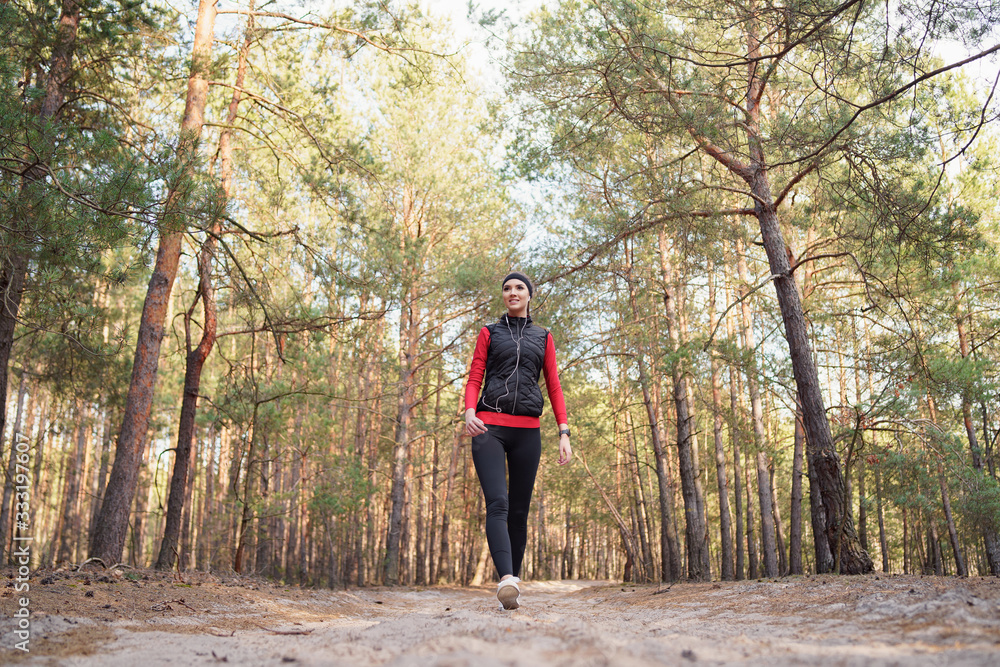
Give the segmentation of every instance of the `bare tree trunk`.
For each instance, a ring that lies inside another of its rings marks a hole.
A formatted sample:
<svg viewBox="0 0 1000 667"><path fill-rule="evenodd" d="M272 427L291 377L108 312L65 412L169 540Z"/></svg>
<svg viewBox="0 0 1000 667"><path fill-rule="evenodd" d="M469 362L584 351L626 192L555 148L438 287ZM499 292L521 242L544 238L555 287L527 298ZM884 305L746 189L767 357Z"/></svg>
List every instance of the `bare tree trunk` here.
<svg viewBox="0 0 1000 667"><path fill-rule="evenodd" d="M625 436L630 445L632 457L632 468L633 490L638 524L637 528L643 561L643 570L646 574L643 579L652 579L655 575L654 563L646 529L648 525L646 513L646 504L640 470L640 462L633 424L630 411L626 409L624 413L626 424Z"/></svg>
<svg viewBox="0 0 1000 667"><path fill-rule="evenodd" d="M721 379L717 355L712 353L710 361L713 413L714 417L713 426L717 485L719 498L721 549L721 579L728 582L735 578L733 561L732 524L728 494L728 481L726 467L726 456L723 440L723 419ZM718 327L716 311L716 292L714 267L708 266L709 310L710 331L715 331Z"/></svg>
<svg viewBox="0 0 1000 667"><path fill-rule="evenodd" d="M424 509L425 488L425 471L422 463L425 458L427 438L420 438L421 450L418 454L421 465L414 473L416 484L412 491L413 495L411 502L416 508L410 514L414 516L413 545L413 554L412 579L415 585L422 586L426 585L426 559L425 520L426 513Z"/></svg>
<svg viewBox="0 0 1000 667"><path fill-rule="evenodd" d="M197 406L202 369L215 340L216 320L215 315L214 292L211 285L210 251L207 240L199 260L199 270L202 274L199 292L204 305L205 317L202 340L194 350L190 347L192 314L198 298L185 315L185 331L188 347L180 421L178 427L178 441L169 491L165 527L155 567L158 571L172 569L176 558L185 497L187 492L191 454L195 434Z"/></svg>
<svg viewBox="0 0 1000 667"><path fill-rule="evenodd" d="M823 504L823 497L818 478L812 460L807 457L810 494L811 520L814 538L814 553L816 561L816 574L834 572L834 559L828 534L826 530L826 518L828 514ZM809 448L807 435L806 447Z"/></svg>
<svg viewBox="0 0 1000 667"><path fill-rule="evenodd" d="M74 560L73 544L81 529L79 511L79 495L81 478L86 449L89 414L89 405L85 400L78 398L76 403L75 414L76 419L75 448L66 471L65 486L62 508L62 515L57 562L66 564Z"/></svg>
<svg viewBox="0 0 1000 667"><path fill-rule="evenodd" d="M937 464L938 477L942 496L942 502L955 562L957 575L964 577L969 576L967 571L951 509L950 496L947 481L945 476L943 464L939 457Z"/></svg>
<svg viewBox="0 0 1000 667"><path fill-rule="evenodd" d="M858 513L858 531L859 541L862 547L865 551L869 551L867 520L866 474L864 457L857 461L857 479L859 508Z"/></svg>
<svg viewBox="0 0 1000 667"><path fill-rule="evenodd" d="M205 450L203 492L200 499L198 517L198 535L195 541L195 570L211 571L212 567L213 546L212 541L218 531L216 524L216 498L218 494L219 472L216 462L216 445L217 437L215 423L209 426L208 446Z"/></svg>
<svg viewBox="0 0 1000 667"><path fill-rule="evenodd" d="M881 467L879 462L874 465L876 484L877 510L879 529L879 538L882 557L882 572L889 573L890 569L886 529L885 523L882 480L881 475Z"/></svg>
<svg viewBox="0 0 1000 667"><path fill-rule="evenodd" d="M801 413L796 403L793 456L790 521L789 536L789 570L791 575L803 574L802 549L802 536L803 532L802 515L803 487L802 483L805 433L801 418Z"/></svg>
<svg viewBox="0 0 1000 667"><path fill-rule="evenodd" d="M187 353L183 393L174 466L170 486L164 533L155 567L159 571L173 568L187 488L191 455L194 440L201 376L205 363L215 344L217 323L217 311L212 275L212 265L218 237L221 231L221 220L217 216L212 222L203 242L198 261L199 287L194 302L184 318ZM231 197L232 161L231 127L236 121L246 73L248 53L253 37L254 17L248 16L244 41L239 55L236 80L228 110L226 128L221 134L219 144L221 194L223 205ZM198 298L202 300L204 316L201 339L196 348L191 348L191 323ZM253 11L252 0L249 11Z"/></svg>
<svg viewBox="0 0 1000 667"><path fill-rule="evenodd" d="M112 408L107 407L104 411L100 454L99 452L98 474L95 486L92 510L89 522L88 534L92 535L96 528L96 523L102 502L107 479L110 460L110 455L112 420Z"/></svg>
<svg viewBox="0 0 1000 667"><path fill-rule="evenodd" d="M449 528L450 530L448 504L453 491L461 448L462 431L458 426L454 435L452 451L446 478L444 492L440 501L442 518L441 522L438 566L434 578L434 583L442 583L446 576L446 566L451 554Z"/></svg>
<svg viewBox="0 0 1000 667"><path fill-rule="evenodd" d="M129 554L129 563L134 567L146 567L145 556L145 539L148 520L147 509L149 505L151 492L155 492L156 486L155 473L147 467L150 461L150 451L146 449L143 464L140 468L140 473L138 481L138 490L133 505L133 511L132 536Z"/></svg>
<svg viewBox="0 0 1000 667"><path fill-rule="evenodd" d="M427 556L425 580L428 584L432 584L436 581L437 567L437 549L438 541L437 528L439 524L438 515L443 512L443 508L438 504L439 496L438 489L440 485L440 464L441 446L439 434L435 432L432 436L431 468L427 536ZM440 423L442 418L441 403L441 397L445 384L442 366L437 369L435 406L434 410L436 423ZM444 346L439 343L439 348Z"/></svg>
<svg viewBox="0 0 1000 667"><path fill-rule="evenodd" d="M198 141L201 135L208 88L207 74L210 66L217 0L200 0L184 116L181 123L178 155L183 168L176 181L170 184L159 227L159 248L143 307L131 379L113 465L96 530L91 541L90 553L108 565L120 561L125 542L130 506L134 497L156 382L160 348L165 329L164 322L179 262L183 237L182 211Z"/></svg>
<svg viewBox="0 0 1000 667"><path fill-rule="evenodd" d="M656 462L657 486L660 515L660 530L661 562L660 575L662 581L676 581L681 577L679 549L671 529L674 511L673 499L666 459L667 454L664 447L656 410L651 395L649 377L643 344L639 343L637 347L637 358L639 381ZM629 284L629 297L633 316L638 317L638 308L635 284L630 275Z"/></svg>
<svg viewBox="0 0 1000 667"><path fill-rule="evenodd" d="M734 469L734 497L736 524L736 531L735 535L736 549L735 578L739 581L744 579L746 570L745 563L745 553L743 507L743 483L744 475L742 465L742 455L740 449L741 432L740 423L740 416L743 412L740 399L742 395L739 379L739 372L735 365L730 362L729 370L730 406L731 410L730 423L730 440L732 444ZM726 317L727 338L735 345L739 346L739 339L735 334L732 318Z"/></svg>
<svg viewBox="0 0 1000 667"><path fill-rule="evenodd" d="M400 369L391 491L390 495L391 505L386 542L386 554L383 571L383 584L396 585L400 583L400 568L403 516L407 482L406 473L413 408L416 404L415 387L415 372L418 335L416 293L415 286L407 291L407 299L400 317L399 334L400 351L399 356Z"/></svg>
<svg viewBox="0 0 1000 667"><path fill-rule="evenodd" d="M746 527L748 570L748 579L757 579L759 576L759 568L760 560L757 546L756 529L756 521L754 515L754 505L752 497L752 484L750 473L749 460L747 460L745 469L746 499ZM747 459L749 459L749 453L746 453Z"/></svg>
<svg viewBox="0 0 1000 667"><path fill-rule="evenodd" d="M271 566L273 551L274 534L270 531L268 523L271 512L270 502L272 481L270 442L266 429L260 436L259 473L259 501L261 510L254 517L256 528L254 535L257 541L254 556L254 570L266 577L273 577L274 573ZM337 559L340 550L331 550L331 558Z"/></svg>
<svg viewBox="0 0 1000 667"><path fill-rule="evenodd" d="M181 524L181 533L179 542L177 567L178 571L188 570L189 560L191 556L192 508L192 497L197 481L197 470L198 456L192 458L188 476L188 481L185 491Z"/></svg>
<svg viewBox="0 0 1000 667"><path fill-rule="evenodd" d="M774 501L772 506L773 510L773 519L775 527L776 544L778 557L778 565L779 573L782 577L789 573L787 554L780 511L780 505L777 501L778 495L777 488L775 482L775 471L773 463L770 463L768 470L772 497Z"/></svg>
<svg viewBox="0 0 1000 667"><path fill-rule="evenodd" d="M903 537L903 544L904 566L903 574L910 574L912 569L909 533L909 529L908 512L904 507L902 510Z"/></svg>
<svg viewBox="0 0 1000 667"><path fill-rule="evenodd" d="M927 532L928 540L928 546L927 555L930 560L925 570L938 576L944 576L944 565L939 535L936 523L931 515L927 518L929 527Z"/></svg>
<svg viewBox="0 0 1000 667"><path fill-rule="evenodd" d="M299 552L303 547L303 541L300 535L302 525L299 510L302 501L301 490L302 471L304 467L304 454L301 449L301 421L297 416L295 429L297 448L293 450L289 482L291 493L289 500L290 512L288 547L285 552L284 566L285 578L286 582L297 583L301 582L302 573L298 571L299 557ZM359 574L358 585L364 585ZM363 571L359 560L359 572Z"/></svg>
<svg viewBox="0 0 1000 667"><path fill-rule="evenodd" d="M241 500L241 511L238 528L236 532L237 544L232 568L239 574L243 574L246 568L246 560L245 555L248 544L248 531L253 519L252 508L255 476L253 470L257 455L258 423L257 425L259 403L255 402L252 416L248 450L246 456L246 466L243 475L243 496ZM238 481L238 458L234 456L234 468L237 472L231 475L231 484L235 494Z"/></svg>
<svg viewBox="0 0 1000 667"><path fill-rule="evenodd" d="M685 512L686 543L688 578L692 580L709 580L711 576L709 555L705 540L707 525L703 511L704 507L698 496L698 462L695 455L694 434L694 419L688 400L687 379L680 360L675 357L671 365L671 372L677 428L677 441L679 468ZM673 271L664 229L659 230L660 261L663 278L665 321L673 353L680 349L680 324L677 309L677 287L674 282Z"/></svg>
<svg viewBox="0 0 1000 667"><path fill-rule="evenodd" d="M661 581L678 581L681 576L681 564L680 551L676 534L672 529L674 522L674 500L667 459L668 453L664 446L656 410L650 395L648 376L644 359L639 358L640 384L649 425L656 467L658 500L660 509L660 537L662 566L661 571Z"/></svg>
<svg viewBox="0 0 1000 667"><path fill-rule="evenodd" d="M773 502L766 450L767 440L756 363L747 370L747 377L753 423L758 496L761 519L761 542L764 557L765 577L778 577L779 571L773 509ZM756 346L752 325L752 317L748 299L750 287L750 279L742 241L737 241L736 251L738 272L741 285L740 294L741 324L744 350L754 350Z"/></svg>
<svg viewBox="0 0 1000 667"><path fill-rule="evenodd" d="M746 19L741 25L747 47L747 68L745 105L740 123L744 131L750 161L742 163L733 151L715 145L710 137L700 131L693 121L698 116L682 108L682 97L667 83L655 77L650 89L658 89L676 116L688 123L687 128L699 150L712 158L749 185L754 202L754 208L782 316L794 377L802 408L811 468L815 475L817 489L822 493L826 516L825 531L841 557L840 566L843 573L867 573L873 569L870 557L859 545L855 529L845 506L844 477L830 431L799 292L792 271L788 248L781 232L775 200L772 194L767 161L763 149L763 132L759 108L767 86L766 64L761 71L764 56L761 54L756 2L752 0L746 7ZM629 48L626 53L648 71L640 59L642 50Z"/></svg>

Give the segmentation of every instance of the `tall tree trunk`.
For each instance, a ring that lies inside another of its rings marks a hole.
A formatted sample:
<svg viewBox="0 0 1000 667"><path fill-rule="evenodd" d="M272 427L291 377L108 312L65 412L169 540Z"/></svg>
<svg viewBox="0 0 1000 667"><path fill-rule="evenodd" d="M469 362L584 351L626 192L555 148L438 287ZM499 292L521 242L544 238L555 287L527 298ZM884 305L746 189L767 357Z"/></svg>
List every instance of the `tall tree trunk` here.
<svg viewBox="0 0 1000 667"><path fill-rule="evenodd" d="M156 491L156 481L154 477L155 473L149 470L148 464L152 454L147 448L138 481L138 490L133 505L133 511L134 517L132 525L129 555L129 564L133 567L146 567L145 556L146 538L146 531L148 524L147 508L150 502L150 494Z"/></svg>
<svg viewBox="0 0 1000 667"><path fill-rule="evenodd" d="M112 434L112 407L105 407L103 414L103 421L101 443L98 465L98 473L94 491L93 505L88 528L88 535L93 534L96 528L96 522L98 518L105 490L110 460L110 450Z"/></svg>
<svg viewBox="0 0 1000 667"><path fill-rule="evenodd" d="M956 565L956 572L958 576L966 577L968 574L957 533L956 527L951 510L950 495L942 461L939 457L937 464L938 477L942 496L942 502L951 544Z"/></svg>
<svg viewBox="0 0 1000 667"><path fill-rule="evenodd" d="M636 354L640 387L656 463L657 487L660 516L660 536L661 560L660 577L662 581L677 581L681 575L680 557L676 537L671 530L673 524L674 504L666 457L667 453L664 447L657 412L652 399L644 345L640 341L637 345ZM633 317L638 318L638 307L635 283L630 274L629 287L629 296Z"/></svg>
<svg viewBox="0 0 1000 667"><path fill-rule="evenodd" d="M834 559L829 536L826 530L826 522L828 514L823 504L823 496L818 477L812 459L807 456L807 465L810 490L811 523L814 537L814 554L816 562L816 574L829 573L834 571ZM809 448L807 435L806 449Z"/></svg>
<svg viewBox="0 0 1000 667"><path fill-rule="evenodd" d="M873 569L871 558L860 546L846 503L843 473L827 420L819 378L814 362L801 300L789 257L790 253L782 235L775 200L772 194L767 161L763 149L764 132L760 116L760 106L767 84L767 66L759 70L766 57L761 54L756 0L745 6L746 18L741 25L747 47L746 96L740 126L744 130L749 161L741 162L733 151L715 144L696 124L697 114L683 108L683 99L671 84L653 74L650 89L659 91L675 116L687 124L686 128L700 151L717 161L734 175L748 184L754 201L754 213L758 223L780 309L794 377L802 408L811 468L815 475L817 488L822 494L826 514L825 531L841 555L841 571L845 573L866 573ZM645 51L630 46L624 52L636 61L642 71L652 72L642 60Z"/></svg>
<svg viewBox="0 0 1000 667"><path fill-rule="evenodd" d="M752 413L757 484L761 523L761 543L764 559L765 577L779 577L778 560L773 508L774 502L772 495L766 448L767 442L756 362L747 370L747 379ZM749 301L750 279L742 241L737 241L736 251L738 272L741 285L740 294L741 327L744 349L753 351L756 347Z"/></svg>
<svg viewBox="0 0 1000 667"><path fill-rule="evenodd" d="M906 508L902 508L903 539L903 547L904 565L903 574L910 574L912 570L909 530L908 512Z"/></svg>
<svg viewBox="0 0 1000 667"><path fill-rule="evenodd" d="M197 471L198 457L192 457L184 498L179 547L177 551L178 556L177 567L178 571L187 571L191 556L192 510L192 499L197 481Z"/></svg>
<svg viewBox="0 0 1000 667"><path fill-rule="evenodd" d="M200 0L196 25L191 70L188 82L185 112L181 123L178 156L182 169L175 182L170 184L159 226L159 248L143 306L130 384L110 478L90 548L91 556L100 558L108 566L120 560L125 542L130 507L135 493L156 382L160 348L165 329L164 322L179 262L184 231L181 218L198 142L201 135L208 88L207 74L210 66L217 0Z"/></svg>
<svg viewBox="0 0 1000 667"><path fill-rule="evenodd" d="M743 580L746 572L743 509L743 480L742 455L740 449L740 442L742 437L741 416L744 412L741 403L742 392L740 387L739 372L735 364L729 364L730 414L730 437L734 468L734 511L736 519L736 531L735 535L736 549L735 576L738 581ZM739 347L739 340L735 333L732 317L726 317L726 325L727 337L731 343Z"/></svg>
<svg viewBox="0 0 1000 667"><path fill-rule="evenodd" d="M758 69L760 52L756 21L752 19L745 25L748 47L747 132L750 163L744 174L754 196L754 206L776 291L784 325L795 380L802 407L811 459L810 464L815 471L826 514L826 532L840 556L840 573L860 574L872 571L873 565L870 556L861 548L846 505L843 474L830 431L817 371L814 364L798 287L791 272L788 249L782 236L763 151L759 104L764 93L765 81ZM752 17L756 7L753 2L748 11Z"/></svg>
<svg viewBox="0 0 1000 667"><path fill-rule="evenodd" d="M458 427L454 436L452 452L445 482L445 488L440 502L442 510L438 567L434 579L434 583L442 583L446 576L446 568L451 554L450 543L448 503L453 491L461 448L462 430Z"/></svg>
<svg viewBox="0 0 1000 667"><path fill-rule="evenodd" d="M74 560L74 552L73 545L81 528L79 513L79 494L89 426L89 405L85 400L78 398L76 402L75 415L76 419L75 448L67 453L67 464L62 507L62 515L57 562L67 564Z"/></svg>
<svg viewBox="0 0 1000 667"><path fill-rule="evenodd" d="M859 511L858 512L858 529L859 541L863 549L869 552L869 547L867 523L866 471L865 460L862 456L857 463L857 478Z"/></svg>
<svg viewBox="0 0 1000 667"><path fill-rule="evenodd" d="M780 505L777 501L778 495L775 476L775 468L772 461L768 468L769 478L771 490L771 494L774 501L772 505L775 530L776 543L778 558L778 568L780 576L786 576L789 572L787 554L780 511Z"/></svg>
<svg viewBox="0 0 1000 667"><path fill-rule="evenodd" d="M704 506L699 498L698 487L699 467L695 452L694 418L688 400L687 378L683 367L676 354L680 349L680 323L677 308L677 287L664 229L659 229L659 244L661 268L663 276L663 298L667 331L674 357L670 368L676 417L677 441L679 468L685 512L685 526L688 578L692 580L707 580L711 578L709 554L706 545L707 522L703 513Z"/></svg>
<svg viewBox="0 0 1000 667"><path fill-rule="evenodd" d="M274 534L268 525L272 512L270 504L272 483L270 441L266 430L260 435L260 449L258 470L259 477L258 482L260 511L255 513L254 519L256 524L254 535L256 542L254 553L254 570L266 577L273 577L274 573L271 565L272 561ZM331 557L336 559L339 554L339 550L331 550Z"/></svg>
<svg viewBox="0 0 1000 667"><path fill-rule="evenodd" d="M929 574L932 573L938 576L944 576L944 564L939 535L936 522L932 516L927 516L927 522L929 527L927 531L928 546L927 553L928 560L924 570Z"/></svg>
<svg viewBox="0 0 1000 667"><path fill-rule="evenodd" d="M178 428L178 438L169 493L165 527L155 567L159 571L173 568L187 488L191 455L194 439L201 375L206 361L214 346L217 333L217 310L212 279L212 265L218 237L221 231L221 219L215 216L204 239L198 261L199 285L195 300L185 315L186 366L181 410ZM232 182L232 126L235 122L244 84L249 49L253 38L254 18L252 14L248 16L244 39L238 60L236 80L228 110L226 128L220 136L219 145L221 197L223 207L231 196ZM204 317L201 340L195 348L191 348L191 323L198 298L202 300ZM251 0L249 11L253 12L254 4Z"/></svg>
<svg viewBox="0 0 1000 667"><path fill-rule="evenodd" d="M258 415L259 403L255 401L251 423L251 430L246 457L246 466L243 475L243 495L240 503L241 509L238 527L236 534L237 541L236 550L234 555L233 570L239 574L243 574L246 568L246 554L248 546L248 532L253 519L252 511L255 475L253 469L257 457ZM234 458L234 468L236 472L231 474L231 483L234 495L238 487L239 463L237 454Z"/></svg>
<svg viewBox="0 0 1000 667"><path fill-rule="evenodd" d="M400 568L403 516L407 482L406 474L413 408L416 404L416 376L418 331L417 312L417 291L414 282L407 292L400 318L399 331L399 361L400 367L397 399L397 409L391 490L390 495L391 504L386 541L386 554L383 570L383 584L396 585L400 583Z"/></svg>
<svg viewBox="0 0 1000 667"><path fill-rule="evenodd" d="M647 518L645 496L641 477L639 456L635 433L630 411L627 408L624 412L625 426L625 436L630 445L630 452L632 460L630 467L632 471L633 490L636 509L637 529L643 561L643 582L652 579L655 571L649 539L646 529L648 525Z"/></svg>
<svg viewBox="0 0 1000 667"><path fill-rule="evenodd" d="M726 456L723 440L723 418L721 379L717 355L713 353L710 358L710 364L713 412L714 417L713 424L717 486L719 499L721 547L721 579L729 582L735 578L733 561L732 524L728 494L728 481L726 467ZM710 331L715 331L718 327L716 308L715 269L711 264L708 268L709 310Z"/></svg>
<svg viewBox="0 0 1000 667"><path fill-rule="evenodd" d="M818 375L812 356L807 326L797 285L791 271L788 248L782 235L763 150L763 132L760 119L760 103L765 91L766 77L759 69L762 61L756 16L756 1L746 7L747 19L743 25L747 48L747 90L743 122L750 162L743 164L731 152L717 146L691 124L688 129L700 149L749 185L754 201L754 208L780 308L795 381L802 407L810 468L815 476L817 490L822 494L827 538L841 555L841 572L851 574L867 573L873 569L871 558L860 546L850 515L847 511L843 472L831 435ZM691 118L680 106L682 101L668 86L660 85L666 100L681 118Z"/></svg>
<svg viewBox="0 0 1000 667"><path fill-rule="evenodd" d="M882 558L882 572L889 573L890 569L886 529L885 524L883 492L881 473L881 462L877 461L874 466L876 485L877 507L879 530L879 539Z"/></svg>
<svg viewBox="0 0 1000 667"><path fill-rule="evenodd" d="M755 205L777 292L792 360L793 372L802 406L810 468L815 471L817 486L823 500L827 537L841 555L840 572L847 574L860 574L872 571L873 564L867 552L862 549L848 511L843 474L830 431L798 292L792 277L765 171L762 163L752 182L752 190L757 198Z"/></svg>
<svg viewBox="0 0 1000 667"><path fill-rule="evenodd" d="M198 536L195 542L195 570L212 570L211 560L214 551L212 543L218 531L216 524L216 498L219 493L219 481L218 468L216 462L216 448L217 436L215 424L209 426L208 446L205 450L203 491L201 495L198 517Z"/></svg>
<svg viewBox="0 0 1000 667"><path fill-rule="evenodd" d="M803 574L802 549L802 537L803 531L802 514L803 487L802 482L805 433L801 417L801 412L796 402L793 455L789 541L789 570L791 575Z"/></svg>
<svg viewBox="0 0 1000 667"><path fill-rule="evenodd" d="M752 497L752 482L750 474L750 468L749 453L747 451L744 471L745 475L746 497L746 528L748 571L748 579L757 579L759 576L759 570L760 560L758 550L756 534L756 521L754 515L754 503Z"/></svg>

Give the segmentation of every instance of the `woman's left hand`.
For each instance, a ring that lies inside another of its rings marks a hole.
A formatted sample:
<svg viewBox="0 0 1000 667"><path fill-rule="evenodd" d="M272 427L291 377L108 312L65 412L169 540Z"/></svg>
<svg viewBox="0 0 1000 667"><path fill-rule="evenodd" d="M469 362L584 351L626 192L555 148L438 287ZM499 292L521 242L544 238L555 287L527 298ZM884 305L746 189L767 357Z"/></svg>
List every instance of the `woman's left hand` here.
<svg viewBox="0 0 1000 667"><path fill-rule="evenodd" d="M569 463L572 458L572 450L569 436L564 434L560 436L558 465L565 465Z"/></svg>

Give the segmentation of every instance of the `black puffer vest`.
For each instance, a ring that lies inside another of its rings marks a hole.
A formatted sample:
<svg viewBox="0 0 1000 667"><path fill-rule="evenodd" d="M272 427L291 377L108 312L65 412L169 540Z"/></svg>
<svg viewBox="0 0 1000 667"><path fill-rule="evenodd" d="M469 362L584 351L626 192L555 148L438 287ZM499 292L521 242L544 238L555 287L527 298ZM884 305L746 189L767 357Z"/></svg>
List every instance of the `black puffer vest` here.
<svg viewBox="0 0 1000 667"><path fill-rule="evenodd" d="M545 328L532 324L531 318L510 318L505 314L497 323L487 326L490 336L482 390L477 411L506 413L512 415L538 417L542 414L544 402L538 382L544 363L548 332Z"/></svg>

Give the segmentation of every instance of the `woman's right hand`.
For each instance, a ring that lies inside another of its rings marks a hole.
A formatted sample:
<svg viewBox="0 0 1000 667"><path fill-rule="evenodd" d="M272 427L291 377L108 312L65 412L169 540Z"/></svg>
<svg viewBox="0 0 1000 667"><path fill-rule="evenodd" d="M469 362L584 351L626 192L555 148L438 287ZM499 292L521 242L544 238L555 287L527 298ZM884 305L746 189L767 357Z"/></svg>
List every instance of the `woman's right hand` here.
<svg viewBox="0 0 1000 667"><path fill-rule="evenodd" d="M476 416L476 412L474 408L470 408L465 411L465 433L470 436L474 437L483 434L487 432L487 428L483 421Z"/></svg>

